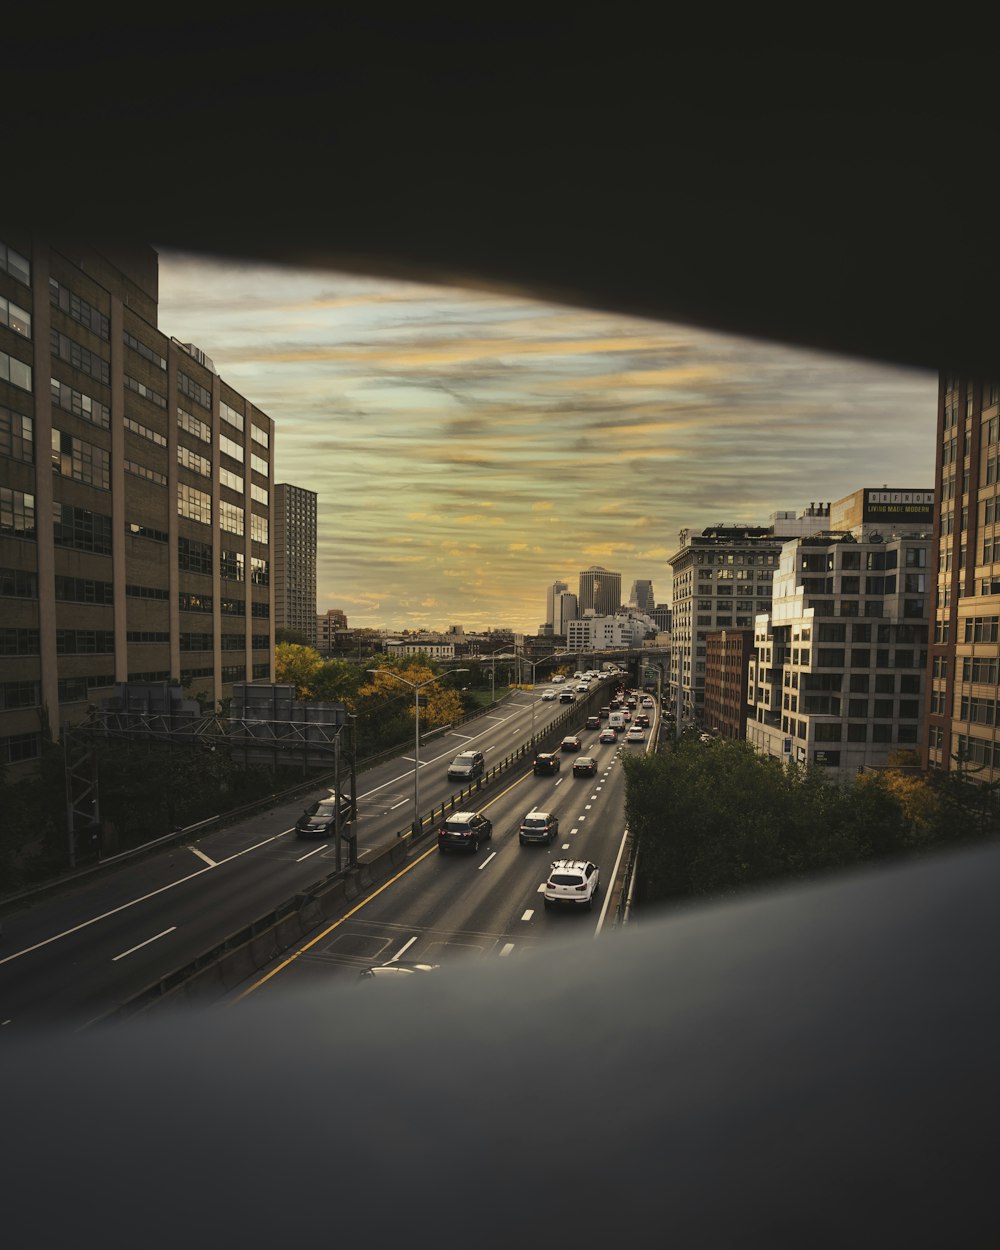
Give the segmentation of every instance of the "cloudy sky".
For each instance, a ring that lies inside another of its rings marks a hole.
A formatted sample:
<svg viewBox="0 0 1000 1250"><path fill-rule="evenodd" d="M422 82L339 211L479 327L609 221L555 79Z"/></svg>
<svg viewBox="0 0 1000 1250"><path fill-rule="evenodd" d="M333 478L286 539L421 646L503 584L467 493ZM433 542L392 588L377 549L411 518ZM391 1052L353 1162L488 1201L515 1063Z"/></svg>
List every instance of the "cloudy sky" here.
<svg viewBox="0 0 1000 1250"><path fill-rule="evenodd" d="M933 487L936 376L722 336L671 324L567 308L519 298L323 272L222 263L160 250L160 329L204 349L226 381L276 421L275 478L319 493L318 611L343 607L352 626L482 629L499 625L534 633L545 618L546 587L559 578L576 591L580 571L595 563L621 573L624 598L637 578L652 579L657 602L670 602L669 556L678 548L678 530L726 522L767 523L772 512L836 499L862 486Z"/></svg>

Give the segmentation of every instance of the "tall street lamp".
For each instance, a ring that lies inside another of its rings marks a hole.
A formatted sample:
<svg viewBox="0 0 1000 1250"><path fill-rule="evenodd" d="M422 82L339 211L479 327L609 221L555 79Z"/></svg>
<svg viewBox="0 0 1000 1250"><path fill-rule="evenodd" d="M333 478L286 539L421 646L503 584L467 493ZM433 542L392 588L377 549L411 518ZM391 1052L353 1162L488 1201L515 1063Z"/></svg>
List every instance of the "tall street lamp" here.
<svg viewBox="0 0 1000 1250"><path fill-rule="evenodd" d="M502 655L506 649L504 646L491 653L488 653L491 663L491 705L495 703L495 661L498 655ZM510 658L508 655L503 658Z"/></svg>
<svg viewBox="0 0 1000 1250"><path fill-rule="evenodd" d="M390 669L367 669L371 674L388 676L414 690L415 732L414 802L413 827L414 837L419 833L421 825L419 802L420 733L419 702L420 691L436 681L455 673L469 672L466 668L453 669L446 673L438 674L420 683L411 682Z"/></svg>
<svg viewBox="0 0 1000 1250"><path fill-rule="evenodd" d="M535 695L535 669L538 664L542 663L544 658L532 661L522 655L521 662L530 666L532 674L532 698L531 705L532 721L531 728L532 740L534 740L535 724L535 705L537 701Z"/></svg>

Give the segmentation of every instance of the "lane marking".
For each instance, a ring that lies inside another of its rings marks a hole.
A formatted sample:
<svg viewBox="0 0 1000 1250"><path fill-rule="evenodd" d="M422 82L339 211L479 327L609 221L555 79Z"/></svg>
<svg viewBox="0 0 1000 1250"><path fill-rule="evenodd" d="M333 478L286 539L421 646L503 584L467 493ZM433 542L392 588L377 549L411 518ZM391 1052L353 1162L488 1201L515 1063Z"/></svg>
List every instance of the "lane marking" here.
<svg viewBox="0 0 1000 1250"><path fill-rule="evenodd" d="M537 888L536 893L543 893L545 888L545 882L541 882Z"/></svg>
<svg viewBox="0 0 1000 1250"><path fill-rule="evenodd" d="M438 854L437 844L429 848L373 892L352 908L342 917L325 928L309 941L237 996L225 1005L230 1008L242 1001L336 929L430 856ZM532 776L529 771L514 781L483 806L482 810L487 810L517 786ZM544 889L544 882L539 887L540 891Z"/></svg>
<svg viewBox="0 0 1000 1250"><path fill-rule="evenodd" d="M555 785L556 787L560 785L562 783L563 779L564 778L560 777L556 780Z"/></svg>
<svg viewBox="0 0 1000 1250"><path fill-rule="evenodd" d="M169 934L176 931L177 926L173 926L139 944L113 957L111 962L116 962Z"/></svg>
<svg viewBox="0 0 1000 1250"><path fill-rule="evenodd" d="M587 811L591 810L592 804L589 803L585 805L585 811Z"/></svg>
<svg viewBox="0 0 1000 1250"><path fill-rule="evenodd" d="M304 855L296 859L295 863L300 863L327 848L325 843L321 843L320 845Z"/></svg>
<svg viewBox="0 0 1000 1250"><path fill-rule="evenodd" d="M388 809L390 812L412 801L408 798L405 798L398 803L392 806Z"/></svg>
<svg viewBox="0 0 1000 1250"><path fill-rule="evenodd" d="M514 943L506 943L501 949L499 953L499 957L504 957L509 955L514 948Z"/></svg>
<svg viewBox="0 0 1000 1250"><path fill-rule="evenodd" d="M496 856L497 852L493 851L487 857L479 866L478 869L480 871L488 865L492 859Z"/></svg>
<svg viewBox="0 0 1000 1250"><path fill-rule="evenodd" d="M586 815L582 815L578 816L578 821L582 822L586 819Z"/></svg>
<svg viewBox="0 0 1000 1250"><path fill-rule="evenodd" d="M602 930L611 900L612 888L605 888L605 899L594 934L595 939L599 936ZM628 838L628 829L626 825L623 835L610 880L612 887L617 878L619 869Z"/></svg>
<svg viewBox="0 0 1000 1250"><path fill-rule="evenodd" d="M208 866L213 867L217 866L217 861L213 860L206 854L194 846L191 846L187 848L192 851L197 856L203 860Z"/></svg>
<svg viewBox="0 0 1000 1250"><path fill-rule="evenodd" d="M5 1026L11 1023L13 1018L9 1018L0 1022L0 1027Z"/></svg>
<svg viewBox="0 0 1000 1250"><path fill-rule="evenodd" d="M0 966L80 931L109 917L117 914L209 872L210 868L206 866L179 879L70 928L5 957L0 960ZM267 838L218 862L216 866L222 866L262 846L274 841L293 830L289 829Z"/></svg>
<svg viewBox="0 0 1000 1250"><path fill-rule="evenodd" d="M417 941L418 935L413 935L388 962L391 963L397 961L400 957L411 945Z"/></svg>
<svg viewBox="0 0 1000 1250"><path fill-rule="evenodd" d="M531 919L534 913L534 909L527 909L523 914L521 918L522 921L527 921Z"/></svg>
<svg viewBox="0 0 1000 1250"><path fill-rule="evenodd" d="M562 845L561 849L565 850L569 849L570 843L569 842L562 844Z"/></svg>
<svg viewBox="0 0 1000 1250"><path fill-rule="evenodd" d="M575 827L570 830L571 835L578 833L578 829L579 828Z"/></svg>

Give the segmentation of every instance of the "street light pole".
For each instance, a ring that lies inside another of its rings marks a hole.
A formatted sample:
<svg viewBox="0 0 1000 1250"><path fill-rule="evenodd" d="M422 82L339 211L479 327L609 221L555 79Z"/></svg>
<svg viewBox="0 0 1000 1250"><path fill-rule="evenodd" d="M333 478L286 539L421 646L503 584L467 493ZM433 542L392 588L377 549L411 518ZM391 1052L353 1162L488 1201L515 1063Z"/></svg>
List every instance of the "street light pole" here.
<svg viewBox="0 0 1000 1250"><path fill-rule="evenodd" d="M419 722L419 699L420 691L434 682L452 674L470 671L465 668L451 670L447 673L438 674L420 683L411 682L389 669L367 669L370 674L382 674L392 678L414 690L415 734L414 800L413 830L414 836L418 835L421 825L419 802L419 769L420 765L419 754L420 741Z"/></svg>

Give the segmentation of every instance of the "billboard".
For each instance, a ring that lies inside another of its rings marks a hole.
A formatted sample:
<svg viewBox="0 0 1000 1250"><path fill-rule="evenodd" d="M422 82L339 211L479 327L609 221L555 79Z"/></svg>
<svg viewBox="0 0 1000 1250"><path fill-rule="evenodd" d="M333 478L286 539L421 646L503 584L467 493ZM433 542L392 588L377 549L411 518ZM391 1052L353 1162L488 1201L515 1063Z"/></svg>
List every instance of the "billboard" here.
<svg viewBox="0 0 1000 1250"><path fill-rule="evenodd" d="M866 489L864 493L863 522L877 522L932 523L934 514L934 490L910 490Z"/></svg>

